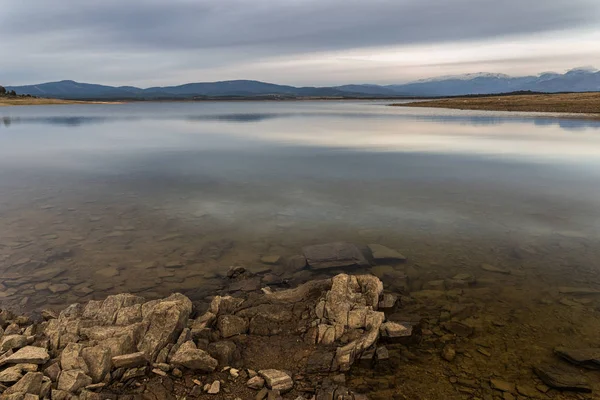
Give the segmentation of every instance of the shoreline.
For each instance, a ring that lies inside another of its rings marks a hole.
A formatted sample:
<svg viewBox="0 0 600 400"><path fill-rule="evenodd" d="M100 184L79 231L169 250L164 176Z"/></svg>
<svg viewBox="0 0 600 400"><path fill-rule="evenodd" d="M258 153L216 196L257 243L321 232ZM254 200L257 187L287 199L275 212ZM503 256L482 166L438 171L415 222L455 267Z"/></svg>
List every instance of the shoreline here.
<svg viewBox="0 0 600 400"><path fill-rule="evenodd" d="M588 93L548 94L534 94L491 96L457 97L419 101L406 103L394 103L389 105L395 107L405 107L436 108L481 111L495 111L515 113L538 113L549 116L554 116L560 118L576 118L600 120L600 92Z"/></svg>
<svg viewBox="0 0 600 400"><path fill-rule="evenodd" d="M63 399L110 400L198 398L220 400L245 399L306 400L328 398L347 400L388 400L409 392L424 394L429 398L497 397L505 392L524 398L553 398L568 391L591 392L599 387L590 372L565 366L595 366L595 348L575 349L565 345L562 333L558 343L527 336L531 326L537 326L528 314L515 314L512 305L498 300L499 288L513 288L525 274L515 266L483 264L475 271L461 267L441 277L433 275L393 249L377 244L362 246L344 241L303 247L302 253L291 257L267 256L265 263L311 272L313 279L294 287L274 283L265 268L254 272L240 266L231 266L224 277L224 286L196 299L179 293L157 298L128 293L116 294L30 315L0 311L0 398L26 391L41 398ZM560 287L555 289L563 311L570 314L591 303L584 300L600 293L592 287ZM518 346L524 339L536 341L536 356L523 358ZM370 266L372 273L363 273L360 266ZM553 317L558 310L548 309Z"/></svg>
<svg viewBox="0 0 600 400"><path fill-rule="evenodd" d="M85 104L121 104L125 102L113 101L89 101L67 100L58 99L36 98L29 98L27 97L23 98L19 97L15 98L5 97L0 97L0 107L25 106L50 105L62 105Z"/></svg>

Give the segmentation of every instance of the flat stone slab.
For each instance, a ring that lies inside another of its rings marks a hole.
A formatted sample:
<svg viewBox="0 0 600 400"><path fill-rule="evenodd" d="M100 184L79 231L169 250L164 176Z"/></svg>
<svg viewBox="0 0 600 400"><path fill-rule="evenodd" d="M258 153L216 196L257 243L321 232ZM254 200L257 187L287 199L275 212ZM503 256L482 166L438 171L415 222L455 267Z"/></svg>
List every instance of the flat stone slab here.
<svg viewBox="0 0 600 400"><path fill-rule="evenodd" d="M10 356L0 361L0 366L6 364L43 364L47 362L50 358L50 357L46 349L44 348L32 346L25 346Z"/></svg>
<svg viewBox="0 0 600 400"><path fill-rule="evenodd" d="M293 388L293 381L291 377L283 371L272 369L268 369L266 370L262 370L258 372L265 380L267 387L273 390L278 390L283 393L288 391Z"/></svg>
<svg viewBox="0 0 600 400"><path fill-rule="evenodd" d="M539 378L548 386L561 390L566 390L582 392L592 392L592 388L588 379L576 370L562 367L547 365L533 367L534 371Z"/></svg>
<svg viewBox="0 0 600 400"><path fill-rule="evenodd" d="M368 246L371 251L374 260L386 260L405 261L407 258L403 255L397 251L382 245L378 244L369 244Z"/></svg>
<svg viewBox="0 0 600 400"><path fill-rule="evenodd" d="M592 369L600 369L600 348L585 348L577 349L562 347L558 347L554 349L554 353L571 363L576 365L580 365Z"/></svg>
<svg viewBox="0 0 600 400"><path fill-rule="evenodd" d="M362 266L368 266L369 263L358 247L352 243L342 242L336 242L327 244L308 246L303 248L303 252L309 266L314 269L320 269L341 267Z"/></svg>

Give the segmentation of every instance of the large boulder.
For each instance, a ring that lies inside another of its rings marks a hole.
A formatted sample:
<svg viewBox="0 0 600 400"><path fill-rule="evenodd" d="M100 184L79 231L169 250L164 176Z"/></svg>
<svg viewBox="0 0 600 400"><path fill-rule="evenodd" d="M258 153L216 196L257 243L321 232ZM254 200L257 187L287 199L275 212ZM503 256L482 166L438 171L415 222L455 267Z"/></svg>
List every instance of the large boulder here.
<svg viewBox="0 0 600 400"><path fill-rule="evenodd" d="M368 266L369 263L359 248L355 244L344 242L335 242L326 244L309 246L303 248L303 252L309 266L314 269L318 269L357 266Z"/></svg>
<svg viewBox="0 0 600 400"><path fill-rule="evenodd" d="M186 326L192 310L192 302L186 297L179 294L175 294L154 305L143 321L149 326L137 347L139 351L144 352L149 360L154 361L162 348L166 345L175 341Z"/></svg>

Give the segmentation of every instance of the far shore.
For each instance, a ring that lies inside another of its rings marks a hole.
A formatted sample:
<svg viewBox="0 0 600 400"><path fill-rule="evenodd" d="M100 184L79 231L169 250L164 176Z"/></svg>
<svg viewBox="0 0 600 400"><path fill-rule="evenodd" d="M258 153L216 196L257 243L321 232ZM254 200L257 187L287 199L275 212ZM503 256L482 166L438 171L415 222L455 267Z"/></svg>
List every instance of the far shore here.
<svg viewBox="0 0 600 400"><path fill-rule="evenodd" d="M7 97L0 97L0 107L5 106L13 106L36 105L50 105L73 104L117 104L122 103L117 101L83 101L69 100L55 99L45 98L23 97Z"/></svg>
<svg viewBox="0 0 600 400"><path fill-rule="evenodd" d="M501 111L522 112L537 112L567 114L587 118L600 118L600 91L590 93L571 93L549 94L523 94L488 96L458 97L403 103L392 104L392 106L409 107L421 107L442 108L466 110Z"/></svg>

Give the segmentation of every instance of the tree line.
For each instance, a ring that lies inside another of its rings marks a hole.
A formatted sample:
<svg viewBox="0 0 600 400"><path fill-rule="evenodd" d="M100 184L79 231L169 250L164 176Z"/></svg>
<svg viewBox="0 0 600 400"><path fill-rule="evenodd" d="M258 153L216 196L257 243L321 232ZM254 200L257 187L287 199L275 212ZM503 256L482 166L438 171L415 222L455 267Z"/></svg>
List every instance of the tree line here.
<svg viewBox="0 0 600 400"><path fill-rule="evenodd" d="M24 97L36 97L29 94L25 95L16 95L18 94L14 91L16 90L8 90L4 87L0 85L0 96L4 96L17 97L17 96Z"/></svg>

